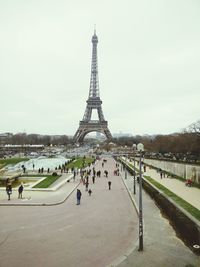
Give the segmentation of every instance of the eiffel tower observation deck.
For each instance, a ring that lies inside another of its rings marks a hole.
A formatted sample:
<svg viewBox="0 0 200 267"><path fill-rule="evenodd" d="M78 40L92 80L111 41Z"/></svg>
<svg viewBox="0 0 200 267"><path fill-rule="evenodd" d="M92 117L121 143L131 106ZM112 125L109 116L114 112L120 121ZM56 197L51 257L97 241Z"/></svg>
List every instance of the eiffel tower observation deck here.
<svg viewBox="0 0 200 267"><path fill-rule="evenodd" d="M79 127L74 136L74 142L78 143L82 143L86 135L91 132L99 132L105 135L107 139L111 139L113 137L112 136L108 128L108 122L105 120L102 109L102 102L100 98L99 88L98 71L97 52L97 48L98 38L96 34L96 31L94 31L94 35L92 37L92 53L91 74L90 83L89 96L87 101L85 102L87 103L85 112L83 118L79 123ZM93 110L96 110L98 115L98 120L92 120L92 114Z"/></svg>

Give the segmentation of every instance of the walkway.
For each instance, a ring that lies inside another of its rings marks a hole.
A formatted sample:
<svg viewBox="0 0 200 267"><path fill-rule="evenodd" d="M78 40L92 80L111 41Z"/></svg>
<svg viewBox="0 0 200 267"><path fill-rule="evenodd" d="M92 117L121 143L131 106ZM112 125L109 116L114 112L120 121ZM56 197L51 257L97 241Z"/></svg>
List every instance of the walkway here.
<svg viewBox="0 0 200 267"><path fill-rule="evenodd" d="M147 193L143 189L143 206L144 228L144 252L138 252L136 248L118 267L172 267L170 266L179 267L184 267L188 266L195 267L200 267L200 258L192 253L188 247L177 237L175 232L169 222L161 213L159 209L154 202ZM122 171L122 176L125 183L129 191L131 196L137 204L138 207L139 203L139 187L136 182L136 195L133 194L133 177L128 173L127 179L124 179L126 174Z"/></svg>
<svg viewBox="0 0 200 267"><path fill-rule="evenodd" d="M189 187L185 186L185 183L177 179L168 177L168 179L166 176L161 179L160 174L154 169L147 167L146 166L146 171L144 174L144 175L149 176L164 186L177 195L182 198L195 207L200 210L200 189L193 187ZM136 162L136 167L139 168L139 167ZM133 162L129 162L129 163L133 164Z"/></svg>
<svg viewBox="0 0 200 267"><path fill-rule="evenodd" d="M127 192L126 185L132 196L133 180L129 174L127 180L121 179L121 176L113 176L113 171L115 167L115 161L111 158L107 158L107 162L102 169L102 161L98 162L95 169L103 171L107 169L109 173L109 178L104 177L96 178L96 183L92 185L90 177L90 187L93 192L91 198L87 193L83 184L79 184L79 181L67 183L55 192L31 192L31 199L25 203L47 204L62 201L68 197L67 201L60 205L43 207L37 206L33 207L21 206L8 207L4 206L0 207L1 211L0 230L0 267L13 267L23 266L26 262L31 267L53 267L57 266L62 267L103 267L107 266L132 267L172 267L170 266L183 267L190 266L200 267L199 258L190 251L176 235L168 220L163 217L158 208L147 194L143 191L144 225L144 252L138 252L138 218L133 205ZM82 192L81 206L76 206L76 187L78 186ZM108 180L112 180L112 189L108 191ZM16 199L10 202L14 204L16 200L23 204L23 201ZM138 187L135 199L138 204ZM0 200L5 204L9 202L4 200Z"/></svg>
<svg viewBox="0 0 200 267"><path fill-rule="evenodd" d="M83 184L79 185L82 195L81 206L76 206L76 190L70 195L66 202L58 206L34 207L28 206L0 207L1 211L0 230L0 267L15 267L27 265L31 267L67 267L103 267L108 265L115 260L128 253L129 249L133 247L137 241L138 237L138 218L126 189L120 176L113 176L113 172L115 164L113 159L109 158L104 168L100 167L102 162L97 163L96 170L102 170L107 169L109 173L109 178L104 177L96 178L96 183L92 185L90 177L90 187L93 191L92 196L88 195ZM108 191L108 179L112 181L112 189ZM59 188L58 194L63 196L60 190ZM73 183L66 183L66 186ZM40 192L41 196L45 193ZM68 192L66 192L65 197L67 196Z"/></svg>
<svg viewBox="0 0 200 267"><path fill-rule="evenodd" d="M75 180L71 179L73 175L70 173L68 174L63 174L62 177L55 181L50 187L51 191L48 190L50 189L37 189L27 190L25 189L23 193L23 199L18 199L18 189L16 188L13 189L10 202L8 199L5 188L0 189L0 206L2 205L6 205L10 206L14 205L54 205L59 204L66 200L66 199L74 190L79 184L81 179L77 178ZM70 182L66 181L70 180Z"/></svg>
<svg viewBox="0 0 200 267"><path fill-rule="evenodd" d="M173 178L168 178L166 177L161 179L160 176L160 175L156 170L146 167L147 171L146 171L145 175L152 177L153 179L157 181L164 186L177 195L182 198L195 207L200 210L200 188L190 187L185 186L185 183L177 179Z"/></svg>

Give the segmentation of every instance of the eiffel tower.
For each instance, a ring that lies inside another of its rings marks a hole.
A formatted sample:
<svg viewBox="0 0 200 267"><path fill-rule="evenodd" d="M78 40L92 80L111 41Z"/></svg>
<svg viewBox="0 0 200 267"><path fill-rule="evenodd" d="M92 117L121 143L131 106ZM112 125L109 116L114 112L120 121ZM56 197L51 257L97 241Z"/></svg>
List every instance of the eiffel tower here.
<svg viewBox="0 0 200 267"><path fill-rule="evenodd" d="M94 31L94 35L92 37L92 53L91 74L90 83L89 96L87 101L86 102L87 104L85 112L83 118L79 123L79 127L74 136L74 142L78 143L82 143L86 135L91 132L99 132L104 134L107 138L111 140L112 136L108 128L108 123L104 118L104 117L101 105L102 105L102 102L100 98L99 89L98 73L97 54L97 47L98 39L96 33L96 31ZM98 118L98 120L92 120L91 118L93 109L97 110Z"/></svg>

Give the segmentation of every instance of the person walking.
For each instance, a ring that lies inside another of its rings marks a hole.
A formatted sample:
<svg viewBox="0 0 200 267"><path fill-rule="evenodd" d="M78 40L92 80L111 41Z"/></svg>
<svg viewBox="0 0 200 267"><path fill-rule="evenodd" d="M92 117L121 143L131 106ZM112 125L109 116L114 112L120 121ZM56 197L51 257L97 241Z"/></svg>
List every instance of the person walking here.
<svg viewBox="0 0 200 267"><path fill-rule="evenodd" d="M77 190L77 195L76 193L77 201L77 205L80 205L81 197L82 194L80 190L78 188Z"/></svg>
<svg viewBox="0 0 200 267"><path fill-rule="evenodd" d="M18 189L18 199L22 199L22 195L23 191L24 188L22 182Z"/></svg>
<svg viewBox="0 0 200 267"><path fill-rule="evenodd" d="M91 196L92 192L92 190L90 188L88 191L89 196Z"/></svg>
<svg viewBox="0 0 200 267"><path fill-rule="evenodd" d="M73 176L73 180L75 183L76 172L74 169Z"/></svg>
<svg viewBox="0 0 200 267"><path fill-rule="evenodd" d="M108 172L109 171L105 170L104 173L106 177L107 179L108 177Z"/></svg>
<svg viewBox="0 0 200 267"><path fill-rule="evenodd" d="M110 191L111 189L111 181L108 181L108 185Z"/></svg>
<svg viewBox="0 0 200 267"><path fill-rule="evenodd" d="M85 191L88 191L89 182L87 181L86 180L85 187Z"/></svg>
<svg viewBox="0 0 200 267"><path fill-rule="evenodd" d="M95 174L94 176L93 174L92 179L93 185L95 182Z"/></svg>

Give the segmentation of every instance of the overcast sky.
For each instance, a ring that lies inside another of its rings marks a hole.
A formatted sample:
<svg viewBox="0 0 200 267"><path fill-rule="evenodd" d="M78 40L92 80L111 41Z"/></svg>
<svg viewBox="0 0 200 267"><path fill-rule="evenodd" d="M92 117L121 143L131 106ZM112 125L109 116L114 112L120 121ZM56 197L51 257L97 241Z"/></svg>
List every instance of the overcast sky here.
<svg viewBox="0 0 200 267"><path fill-rule="evenodd" d="M92 48L91 38L96 24L96 30L99 41L98 46L98 55L100 96L103 102L102 107L111 132L115 133L120 131L134 134L166 134L176 132L200 118L200 0L194 0L97 0L4 0L0 0L0 114L1 118L0 132L19 132L47 134L74 134L84 113L89 91L89 86Z"/></svg>

